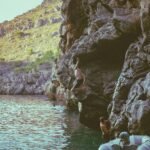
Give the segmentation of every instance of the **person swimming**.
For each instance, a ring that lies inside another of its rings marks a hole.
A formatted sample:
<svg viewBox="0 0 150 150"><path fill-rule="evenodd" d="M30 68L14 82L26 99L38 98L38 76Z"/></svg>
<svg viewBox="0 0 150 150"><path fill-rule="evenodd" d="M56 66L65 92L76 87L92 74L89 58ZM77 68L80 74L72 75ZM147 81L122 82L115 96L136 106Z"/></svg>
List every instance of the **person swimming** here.
<svg viewBox="0 0 150 150"><path fill-rule="evenodd" d="M130 143L130 137L128 133L129 132L121 132L119 136L120 140L120 148L123 150L136 150L137 149L137 145L134 145Z"/></svg>
<svg viewBox="0 0 150 150"><path fill-rule="evenodd" d="M110 140L110 136L111 126L110 121L104 118L105 117L100 117L100 128L102 132L102 139L103 137L104 142L108 142Z"/></svg>

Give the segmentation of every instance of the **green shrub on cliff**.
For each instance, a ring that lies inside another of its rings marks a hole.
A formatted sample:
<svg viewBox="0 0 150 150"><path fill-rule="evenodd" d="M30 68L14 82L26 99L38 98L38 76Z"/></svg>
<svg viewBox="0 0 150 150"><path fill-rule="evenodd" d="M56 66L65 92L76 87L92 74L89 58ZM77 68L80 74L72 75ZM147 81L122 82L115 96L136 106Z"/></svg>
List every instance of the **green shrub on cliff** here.
<svg viewBox="0 0 150 150"><path fill-rule="evenodd" d="M59 51L58 46L59 40L59 36L57 35L53 37L52 38L52 33L60 31L59 30L60 22L54 24L50 22L50 18L56 18L60 17L60 10L55 9L59 7L60 7L61 3L59 0L52 0L50 4L41 5L34 9L28 12L16 17L14 20L4 23L4 26L8 31L6 35L2 37L0 37L0 60L11 61L26 61L33 62L34 66L39 64L44 63L58 56ZM48 20L45 23L40 26L37 27L36 24L40 19L44 20Z"/></svg>

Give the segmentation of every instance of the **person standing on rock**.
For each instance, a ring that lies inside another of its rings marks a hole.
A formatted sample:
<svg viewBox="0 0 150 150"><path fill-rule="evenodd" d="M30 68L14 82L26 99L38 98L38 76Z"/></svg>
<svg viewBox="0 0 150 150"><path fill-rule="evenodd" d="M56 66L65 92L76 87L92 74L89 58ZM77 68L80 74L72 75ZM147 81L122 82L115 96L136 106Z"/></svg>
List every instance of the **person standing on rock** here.
<svg viewBox="0 0 150 150"><path fill-rule="evenodd" d="M110 140L111 132L111 126L110 121L105 119L104 117L100 117L100 128L102 133L102 137L104 141L104 142L108 142Z"/></svg>
<svg viewBox="0 0 150 150"><path fill-rule="evenodd" d="M52 84L50 88L50 93L49 97L53 100L55 100L53 101L57 100L57 89L60 85L59 81L57 80L52 80Z"/></svg>
<svg viewBox="0 0 150 150"><path fill-rule="evenodd" d="M78 67L79 63L79 59L77 56L76 61L76 63L74 67L74 70L75 82L73 83L73 87L71 89L72 92L75 88L80 88L80 86L84 84L85 80L85 76L82 72L80 68Z"/></svg>
<svg viewBox="0 0 150 150"><path fill-rule="evenodd" d="M60 85L60 83L57 77L57 73L56 72L58 67L57 64L57 59L55 59L52 67L51 82L49 91L50 93L48 95L49 98L53 100L56 100L57 98L57 89Z"/></svg>

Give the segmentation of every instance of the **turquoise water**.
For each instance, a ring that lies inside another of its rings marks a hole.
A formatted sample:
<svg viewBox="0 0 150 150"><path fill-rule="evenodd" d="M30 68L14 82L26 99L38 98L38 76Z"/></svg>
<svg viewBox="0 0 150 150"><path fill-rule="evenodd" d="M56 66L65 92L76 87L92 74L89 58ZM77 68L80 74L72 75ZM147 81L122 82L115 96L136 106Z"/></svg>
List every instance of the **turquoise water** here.
<svg viewBox="0 0 150 150"><path fill-rule="evenodd" d="M13 97L11 96L0 96L0 150L91 150L98 149L101 139L99 131L94 131L83 126L78 122L78 114L67 111L65 106L61 105L55 105L42 97L38 97L24 96L26 97L18 96Z"/></svg>

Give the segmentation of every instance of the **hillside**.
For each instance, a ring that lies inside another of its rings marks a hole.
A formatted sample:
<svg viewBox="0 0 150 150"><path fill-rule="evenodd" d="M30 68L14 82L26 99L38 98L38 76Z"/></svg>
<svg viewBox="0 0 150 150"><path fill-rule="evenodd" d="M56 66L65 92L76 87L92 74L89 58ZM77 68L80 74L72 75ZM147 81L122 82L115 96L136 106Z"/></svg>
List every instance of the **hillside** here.
<svg viewBox="0 0 150 150"><path fill-rule="evenodd" d="M21 94L33 95L34 94L44 94L48 83L51 77L51 73L52 63L54 59L58 57L59 53L58 42L59 44L59 29L61 21L60 10L61 4L60 0L44 0L41 5L17 17L10 21L6 21L0 24L0 94L14 95Z"/></svg>
<svg viewBox="0 0 150 150"><path fill-rule="evenodd" d="M61 4L60 0L45 0L42 4L34 9L27 12L17 17L10 21L6 21L0 24L0 60L3 61L24 61L26 60L32 62L41 63L46 61L52 58L57 56L59 51L58 46L59 39L59 35L58 33L61 20L60 15L60 8Z"/></svg>

